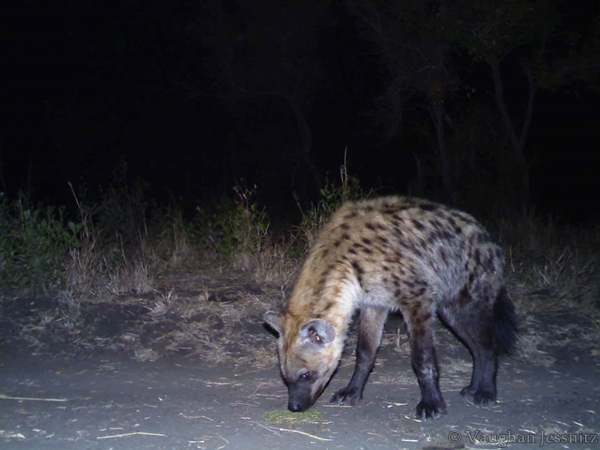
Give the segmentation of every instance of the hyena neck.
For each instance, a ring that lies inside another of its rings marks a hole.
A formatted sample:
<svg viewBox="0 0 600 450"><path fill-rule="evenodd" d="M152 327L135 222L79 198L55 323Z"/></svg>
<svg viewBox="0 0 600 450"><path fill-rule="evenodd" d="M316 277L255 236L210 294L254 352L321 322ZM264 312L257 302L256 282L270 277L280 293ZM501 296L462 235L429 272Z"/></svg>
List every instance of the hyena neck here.
<svg viewBox="0 0 600 450"><path fill-rule="evenodd" d="M304 322L313 319L322 319L328 322L336 332L336 345L343 345L352 317L358 306L361 291L357 283L347 279L343 281L341 277L331 275L317 290L313 284L312 289L295 290L289 303L288 313Z"/></svg>

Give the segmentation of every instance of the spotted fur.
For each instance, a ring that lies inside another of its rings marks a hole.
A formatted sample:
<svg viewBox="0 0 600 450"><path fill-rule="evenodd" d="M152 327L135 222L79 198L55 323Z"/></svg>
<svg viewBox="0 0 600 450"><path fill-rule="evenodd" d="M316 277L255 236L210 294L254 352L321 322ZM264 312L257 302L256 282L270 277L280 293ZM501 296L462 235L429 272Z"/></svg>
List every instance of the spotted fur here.
<svg viewBox="0 0 600 450"><path fill-rule="evenodd" d="M264 319L279 335L278 344L281 372L289 393L288 410L303 411L310 407L321 394L338 366L353 314L360 309L355 371L348 385L333 395L330 403L354 405L360 400L368 377L373 367L388 312L399 310L406 321L410 336L413 366L423 397L417 406L417 416L422 419L437 418L446 413L446 405L439 388L439 371L435 353L433 327L436 316L466 345L473 358L472 382L460 392L472 396L476 404L496 401L496 377L499 355L508 353L516 343L517 327L514 306L506 291L503 278L504 259L501 247L475 219L466 213L424 200L406 197L385 197L343 205L320 232L305 261L284 313L267 312Z"/></svg>

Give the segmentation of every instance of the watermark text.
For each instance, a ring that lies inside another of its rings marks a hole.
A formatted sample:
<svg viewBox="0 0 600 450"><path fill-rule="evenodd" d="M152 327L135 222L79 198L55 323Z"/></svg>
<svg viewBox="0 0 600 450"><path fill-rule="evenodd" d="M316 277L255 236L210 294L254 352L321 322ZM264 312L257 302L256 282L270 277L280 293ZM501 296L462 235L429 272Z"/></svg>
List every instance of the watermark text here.
<svg viewBox="0 0 600 450"><path fill-rule="evenodd" d="M491 433L478 430L467 430L462 433L459 431L451 431L448 435L448 440L452 443L458 443L462 441L471 445L482 444L495 445L500 448L504 448L511 444L534 444L542 447L546 444L599 444L599 439L598 434L581 432L573 433L552 433L545 430L540 430L536 433L513 433L510 429L503 433Z"/></svg>

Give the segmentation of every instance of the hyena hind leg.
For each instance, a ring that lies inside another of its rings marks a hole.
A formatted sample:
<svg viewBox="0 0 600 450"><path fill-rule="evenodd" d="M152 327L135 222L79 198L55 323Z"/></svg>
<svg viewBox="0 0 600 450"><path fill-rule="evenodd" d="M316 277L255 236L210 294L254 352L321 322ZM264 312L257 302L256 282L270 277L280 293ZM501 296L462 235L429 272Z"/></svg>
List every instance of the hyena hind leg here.
<svg viewBox="0 0 600 450"><path fill-rule="evenodd" d="M473 370L470 384L461 391L461 395L472 395L476 404L485 404L495 401L497 396L496 381L498 366L498 356L510 354L516 344L518 335L518 323L514 305L503 285L497 293L491 308L487 309L483 306L490 303L479 301L464 290L460 294L464 297L454 301L452 307L438 309L438 315L469 349L473 359ZM460 304L466 305L462 308L456 308Z"/></svg>
<svg viewBox="0 0 600 450"><path fill-rule="evenodd" d="M493 326L491 317L482 317L469 311L456 312L445 309L441 309L437 312L441 319L448 327L463 343L471 354L473 362L473 369L470 384L463 388L460 393L462 396L471 395L475 404L487 404L496 400L496 378L498 362L497 353L494 348L493 339ZM471 319L477 316L477 320Z"/></svg>

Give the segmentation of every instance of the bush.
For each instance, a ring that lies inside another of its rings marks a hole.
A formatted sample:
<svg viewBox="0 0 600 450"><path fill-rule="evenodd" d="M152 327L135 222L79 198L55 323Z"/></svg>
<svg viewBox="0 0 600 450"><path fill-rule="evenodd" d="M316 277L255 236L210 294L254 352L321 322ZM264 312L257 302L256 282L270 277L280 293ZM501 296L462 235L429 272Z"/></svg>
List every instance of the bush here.
<svg viewBox="0 0 600 450"><path fill-rule="evenodd" d="M0 280L7 286L30 290L37 294L46 293L60 281L64 282L64 262L69 250L81 247L79 236L83 224L66 220L63 207L32 205L22 193L15 202L11 203L3 196L0 203Z"/></svg>

